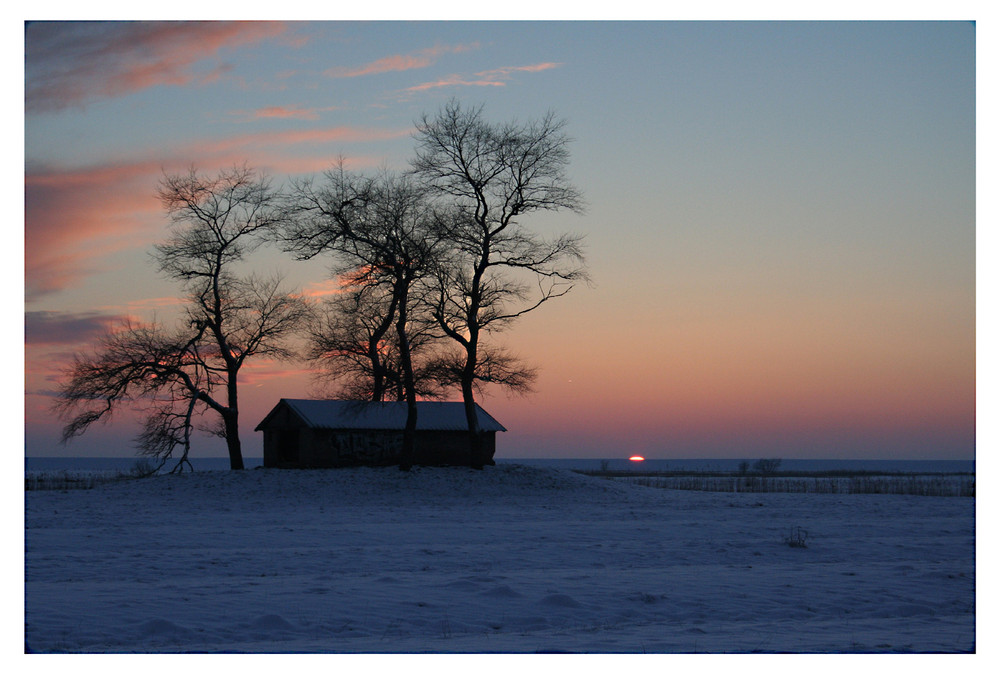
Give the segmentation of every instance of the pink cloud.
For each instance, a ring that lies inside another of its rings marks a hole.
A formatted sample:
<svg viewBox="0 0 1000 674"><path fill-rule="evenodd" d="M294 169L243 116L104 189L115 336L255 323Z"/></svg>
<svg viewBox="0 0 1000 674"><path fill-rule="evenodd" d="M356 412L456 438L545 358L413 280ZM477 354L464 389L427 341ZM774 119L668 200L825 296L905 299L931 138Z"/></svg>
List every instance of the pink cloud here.
<svg viewBox="0 0 1000 674"><path fill-rule="evenodd" d="M402 129L361 129L353 127L326 127L266 132L234 136L210 142L202 142L191 146L191 150L197 152L199 156L212 158L217 163L222 158L257 156L263 151L270 149L276 151L283 157L287 157L287 149L293 146L302 145L315 146L334 143L341 144L391 140L408 136L412 132L410 128ZM327 154L326 165L330 164L330 155Z"/></svg>
<svg viewBox="0 0 1000 674"><path fill-rule="evenodd" d="M151 242L157 233L149 224L161 212L154 192L160 166L148 163L141 164L111 165L79 170L27 170L25 176L25 276L26 294L29 300L66 287L82 277L94 272L92 258L96 255Z"/></svg>
<svg viewBox="0 0 1000 674"><path fill-rule="evenodd" d="M383 58L361 67L352 69L346 68L336 68L330 69L325 72L328 76L340 78L356 77L366 75L394 71L401 71L426 67L433 62L429 57L417 56L396 55Z"/></svg>
<svg viewBox="0 0 1000 674"><path fill-rule="evenodd" d="M166 308L170 308L187 305L189 301L184 298L173 296L166 297L148 298L128 302L124 308L130 315L135 311L146 312L150 309ZM123 307L113 307L120 310Z"/></svg>
<svg viewBox="0 0 1000 674"><path fill-rule="evenodd" d="M123 316L111 315L94 312L82 312L78 313L41 311L26 311L25 316L25 345L73 345L89 342L112 329L116 325L124 320Z"/></svg>
<svg viewBox="0 0 1000 674"><path fill-rule="evenodd" d="M154 185L162 174L161 167L169 173L187 171L193 164L200 172L211 173L226 168L246 163L275 177L276 184L281 182L280 176L319 172L328 169L345 147L352 144L387 141L406 137L413 131L409 128L389 129L346 127L342 126L284 130L235 135L221 138L201 139L171 149L170 154L159 158L149 184ZM385 159L381 157L353 154L345 160L349 166L357 169L379 165Z"/></svg>
<svg viewBox="0 0 1000 674"><path fill-rule="evenodd" d="M398 139L410 133L409 129L359 129L351 127L328 127L241 135L209 141L203 140L173 148L169 156L71 169L44 167L27 167L25 173L25 298L32 300L63 289L98 271L101 256L121 249L147 247L162 237L166 222L155 189L164 172L184 172L193 164L204 174L247 162L275 176L318 172L329 168L341 144ZM378 164L377 159L361 157L352 157L350 166L360 167ZM291 152L297 146L306 146L312 156L300 157Z"/></svg>
<svg viewBox="0 0 1000 674"><path fill-rule="evenodd" d="M257 387L270 380L286 378L307 377L315 374L315 370L307 366L303 367L290 367L288 363L284 363L271 359L261 358L247 359L241 370L241 385L245 387Z"/></svg>
<svg viewBox="0 0 1000 674"><path fill-rule="evenodd" d="M318 119L318 113L316 109L306 109L284 106L270 106L255 111L253 116L258 119L265 118L299 119L314 120Z"/></svg>
<svg viewBox="0 0 1000 674"><path fill-rule="evenodd" d="M254 43L281 35L287 30L285 24L269 22L38 22L28 24L25 34L25 109L29 112L50 112L77 105L84 105L94 99L121 96L155 86L173 86L214 81L231 67L227 64L217 64L205 73L194 68L199 62L218 56L221 50Z"/></svg>
<svg viewBox="0 0 1000 674"><path fill-rule="evenodd" d="M404 55L391 55L355 68L339 67L328 69L324 74L336 78L346 78L397 71L402 71L427 67L436 62L440 56L452 53L461 53L478 47L478 42L466 45L457 45L451 46L441 45Z"/></svg>
<svg viewBox="0 0 1000 674"><path fill-rule="evenodd" d="M309 300L321 298L339 294L344 292L344 285L339 278L331 278L317 282L313 282L304 287L299 296Z"/></svg>
<svg viewBox="0 0 1000 674"><path fill-rule="evenodd" d="M477 73L477 76L490 80L497 79L508 79L514 72L537 72L560 67L564 64L549 62L525 66L505 67Z"/></svg>
<svg viewBox="0 0 1000 674"><path fill-rule="evenodd" d="M265 119L299 119L313 121L320 119L321 113L337 110L336 106L312 108L304 108L293 105L274 105L252 110L235 110L230 115L242 121L249 121Z"/></svg>
<svg viewBox="0 0 1000 674"><path fill-rule="evenodd" d="M25 263L25 292L26 300L31 301L46 295L57 292L71 286L83 278L97 272L89 256L84 253L49 254L38 257L31 257L26 250Z"/></svg>
<svg viewBox="0 0 1000 674"><path fill-rule="evenodd" d="M412 92L423 91L431 89L452 86L505 86L505 82L484 80L466 80L456 74L449 77L436 81L423 83L412 87L408 87L405 91Z"/></svg>
<svg viewBox="0 0 1000 674"><path fill-rule="evenodd" d="M408 93L452 86L505 86L507 81L516 73L523 72L538 72L559 67L563 64L547 62L532 65L500 68L476 73L474 78L469 78L456 74L434 81L422 83L405 89Z"/></svg>

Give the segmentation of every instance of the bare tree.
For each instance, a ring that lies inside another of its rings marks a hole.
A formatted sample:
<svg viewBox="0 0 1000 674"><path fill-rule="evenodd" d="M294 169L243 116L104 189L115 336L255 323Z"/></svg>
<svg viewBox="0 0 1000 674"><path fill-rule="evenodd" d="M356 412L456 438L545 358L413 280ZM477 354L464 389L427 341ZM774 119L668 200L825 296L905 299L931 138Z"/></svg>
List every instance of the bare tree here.
<svg viewBox="0 0 1000 674"><path fill-rule="evenodd" d="M415 307L419 306L418 286L429 271L437 253L433 227L435 215L429 207L424 190L409 178L384 172L372 177L348 173L342 163L325 173L325 182L318 188L308 181L297 184L293 192L289 220L285 225L283 239L287 249L303 260L323 253L335 255L339 263L338 274L348 276L360 300L369 299L361 328L366 337L365 351L372 365L374 398L386 394L389 362L378 347L378 341L384 338L391 324L394 328L393 345L398 363L399 391L408 408L400 467L406 471L411 467L418 410L416 403L418 389L413 358L414 344Z"/></svg>
<svg viewBox="0 0 1000 674"><path fill-rule="evenodd" d="M586 280L580 236L565 235L548 240L524 228L521 217L536 211L582 210L582 198L564 173L569 160L569 139L564 132L565 123L550 113L537 122L493 124L484 119L481 108L465 109L453 99L432 118L424 116L418 125L413 172L432 192L450 217L439 219L442 235L449 243L449 255L436 266L438 295L434 315L442 331L460 346L464 357L458 374L470 435L470 463L475 469L484 466L482 437L475 406L475 382L491 380L481 375L492 370L506 373L498 381L512 381L522 386L532 378L527 370L516 377L510 367L515 361L508 356L502 369L497 370L497 352L484 349L484 333L505 329L513 321L550 300L565 295L578 281Z"/></svg>
<svg viewBox="0 0 1000 674"><path fill-rule="evenodd" d="M778 458L763 458L754 462L753 467L754 471L764 476L768 476L778 471L783 459Z"/></svg>
<svg viewBox="0 0 1000 674"><path fill-rule="evenodd" d="M70 420L63 434L66 439L83 432L90 424L109 415L118 405L143 401L153 410L140 437L140 450L160 456L179 444L188 449L195 404L201 403L218 415L217 433L225 438L232 470L244 468L239 432L238 373L248 358L261 355L284 357L291 354L282 341L308 314L304 300L282 290L279 277L239 276L237 266L264 241L263 235L279 223L278 197L266 177L245 166L223 171L214 177L202 176L192 169L188 174L164 176L157 194L173 222L172 237L155 247L153 256L163 274L182 282L188 298L185 326L176 336L166 337L161 328L129 328L106 340L94 358L77 359L62 389L58 410Z"/></svg>
<svg viewBox="0 0 1000 674"><path fill-rule="evenodd" d="M159 324L139 325L127 322L117 330L108 333L101 339L94 355L87 357L77 355L65 374L55 405L56 412L68 421L61 432L64 443L83 433L94 423L111 419L115 410L123 404L139 407L147 413L143 429L137 439L139 453L160 459L159 468L170 458L177 447L182 447L182 454L175 469L181 469L188 461L192 423L195 408L209 375L197 360L195 346L201 335L167 334Z"/></svg>

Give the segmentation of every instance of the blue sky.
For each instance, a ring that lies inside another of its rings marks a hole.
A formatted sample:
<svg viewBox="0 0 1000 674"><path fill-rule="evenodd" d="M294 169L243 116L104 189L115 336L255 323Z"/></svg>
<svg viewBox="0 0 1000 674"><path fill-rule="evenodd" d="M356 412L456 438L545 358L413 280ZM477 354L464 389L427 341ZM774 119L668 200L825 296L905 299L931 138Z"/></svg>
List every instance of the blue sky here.
<svg viewBox="0 0 1000 674"><path fill-rule="evenodd" d="M528 399L487 398L483 405L511 430L502 440L508 456L744 456L912 458L972 458L975 448L976 356L976 27L968 22L297 22L292 24L40 26L27 31L25 126L26 449L30 453L129 453L127 419L63 450L53 446L54 427L46 406L58 366L121 316L170 320L178 289L151 273L146 251L166 230L153 190L159 175L193 166L210 172L245 159L277 180L318 173L340 156L359 169L406 168L414 122L454 96L498 121L539 117L550 109L566 119L573 142L570 175L589 203L585 215L549 214L524 221L540 230L584 233L593 283L527 318L500 341L542 368L537 392ZM260 445L249 430L278 398L308 395L308 367L272 365L249 373L244 443ZM283 271L301 289L319 288L327 276L324 262L304 265L264 249L254 264Z"/></svg>

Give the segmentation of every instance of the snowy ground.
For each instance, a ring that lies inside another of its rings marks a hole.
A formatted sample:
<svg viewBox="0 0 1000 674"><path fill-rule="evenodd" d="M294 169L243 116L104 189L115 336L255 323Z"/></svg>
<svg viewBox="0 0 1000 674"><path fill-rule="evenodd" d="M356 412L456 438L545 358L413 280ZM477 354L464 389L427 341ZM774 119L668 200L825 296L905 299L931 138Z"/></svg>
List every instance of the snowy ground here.
<svg viewBox="0 0 1000 674"><path fill-rule="evenodd" d="M393 469L215 472L168 476L66 492L25 492L25 641L33 652L599 652L606 653L747 652L967 652L975 650L975 498L802 494L741 494L685 492L622 484L557 470L506 464L480 471L422 467L407 475ZM795 526L808 531L807 548L792 548L783 541Z"/></svg>

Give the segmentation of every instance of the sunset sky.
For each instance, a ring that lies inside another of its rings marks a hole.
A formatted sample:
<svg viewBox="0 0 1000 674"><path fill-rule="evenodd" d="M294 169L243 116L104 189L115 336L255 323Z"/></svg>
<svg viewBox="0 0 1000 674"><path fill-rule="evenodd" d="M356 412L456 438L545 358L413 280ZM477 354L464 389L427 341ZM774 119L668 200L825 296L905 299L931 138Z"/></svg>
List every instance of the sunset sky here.
<svg viewBox="0 0 1000 674"><path fill-rule="evenodd" d="M253 23L36 23L25 32L25 442L27 455L129 456L136 425L127 414L62 448L51 407L59 370L125 317L172 322L179 308L179 287L157 275L147 252L165 236L167 221L154 194L163 172L214 171L245 161L273 176L276 184L322 171L340 156L354 169L407 168L415 121L454 97L499 122L558 113L573 139L569 176L587 199L586 213L527 216L523 223L546 233L585 233L592 287L583 286L527 317L497 340L541 369L534 395L512 399L499 392L480 403L510 431L498 439L498 456L508 457L799 458L974 458L976 439L976 29L972 23L471 22L257 22ZM312 385L307 363L250 362L242 377L241 431L246 456L261 455L261 437L252 428L281 397L309 397ZM327 286L329 260L299 263L271 247L254 256L255 267L285 273L288 283L317 298ZM224 456L223 441L199 437L193 456Z"/></svg>

